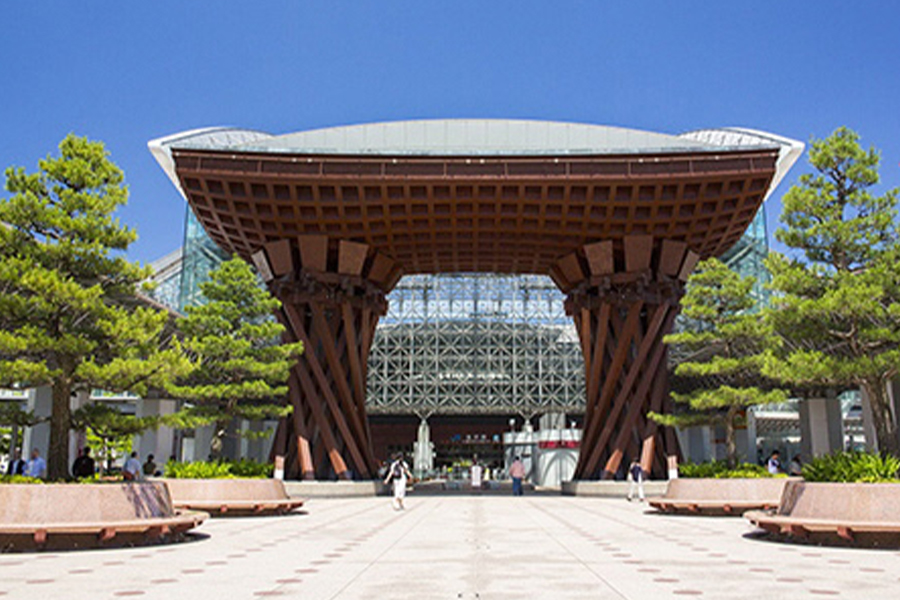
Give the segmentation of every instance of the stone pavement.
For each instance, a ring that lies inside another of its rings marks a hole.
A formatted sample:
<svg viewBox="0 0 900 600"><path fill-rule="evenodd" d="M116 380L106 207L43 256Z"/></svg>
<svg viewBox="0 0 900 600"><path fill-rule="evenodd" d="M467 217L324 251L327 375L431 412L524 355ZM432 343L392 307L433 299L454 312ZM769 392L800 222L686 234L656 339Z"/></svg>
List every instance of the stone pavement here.
<svg viewBox="0 0 900 600"><path fill-rule="evenodd" d="M0 555L0 598L104 599L121 597L214 599L278 597L313 599L502 599L525 598L572 599L636 599L681 597L787 599L829 597L873 599L900 597L900 551L853 550L777 544L754 538L751 527L742 519L662 516L645 512L646 506L622 500L538 495L521 497L411 494L406 511L392 511L388 498L310 500L302 513L285 517L217 519L207 521L196 540L176 545L99 551Z"/></svg>

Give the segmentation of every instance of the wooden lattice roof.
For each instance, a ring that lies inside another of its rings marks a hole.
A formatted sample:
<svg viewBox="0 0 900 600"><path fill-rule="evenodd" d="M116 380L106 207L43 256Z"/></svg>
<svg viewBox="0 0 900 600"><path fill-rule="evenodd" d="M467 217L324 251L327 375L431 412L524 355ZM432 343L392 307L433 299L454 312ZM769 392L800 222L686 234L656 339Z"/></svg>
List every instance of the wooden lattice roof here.
<svg viewBox="0 0 900 600"><path fill-rule="evenodd" d="M590 242L642 235L685 242L702 257L721 254L741 237L763 200L776 168L777 149L647 155L528 157L444 157L304 155L174 148L173 155L180 184L202 225L223 249L248 257L265 243L313 233L363 243L401 263L406 273L464 272L547 273L560 257Z"/></svg>

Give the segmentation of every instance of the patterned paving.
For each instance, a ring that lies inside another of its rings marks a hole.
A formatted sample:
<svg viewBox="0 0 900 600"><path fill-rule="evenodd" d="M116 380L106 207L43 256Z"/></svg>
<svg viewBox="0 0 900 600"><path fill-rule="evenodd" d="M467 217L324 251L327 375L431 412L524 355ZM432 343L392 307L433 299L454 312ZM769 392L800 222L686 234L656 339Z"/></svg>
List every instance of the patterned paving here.
<svg viewBox="0 0 900 600"><path fill-rule="evenodd" d="M896 598L900 583L900 552L843 549L774 544L753 537L751 527L740 519L661 516L645 513L645 506L622 501L550 496L410 496L407 511L394 512L386 498L309 501L306 514L258 519L229 519L208 521L194 540L176 546L60 553L0 555L0 595L4 598L64 597L68 599L132 597L153 598L227 598L294 597L308 599L418 598L493 599L532 598L665 598L688 597L725 598Z"/></svg>

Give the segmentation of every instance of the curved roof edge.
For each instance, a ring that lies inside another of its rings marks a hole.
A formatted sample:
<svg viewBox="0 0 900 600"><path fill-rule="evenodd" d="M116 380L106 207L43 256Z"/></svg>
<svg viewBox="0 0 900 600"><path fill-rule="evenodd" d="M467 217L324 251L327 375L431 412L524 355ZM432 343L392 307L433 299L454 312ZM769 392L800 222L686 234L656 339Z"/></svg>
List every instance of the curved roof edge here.
<svg viewBox="0 0 900 600"><path fill-rule="evenodd" d="M517 156L618 154L710 150L710 145L705 142L662 133L611 126L568 122L509 119L423 119L338 126L290 133L242 144L240 150L265 152L315 154L467 156Z"/></svg>
<svg viewBox="0 0 900 600"><path fill-rule="evenodd" d="M805 150L805 144L799 141L763 131L746 128L734 127L725 127L696 130L684 133L679 136L712 144L731 147L758 146L762 145L777 146L779 150L779 156L776 163L776 172L766 193L764 201L768 199Z"/></svg>
<svg viewBox="0 0 900 600"><path fill-rule="evenodd" d="M151 153L180 193L185 196L177 177L171 151L172 146L187 146L195 148L208 148L212 149L227 148L258 140L274 137L270 134L254 130L220 126L194 129L150 140L147 145Z"/></svg>
<svg viewBox="0 0 900 600"><path fill-rule="evenodd" d="M805 145L801 142L762 131L732 127L703 129L674 135L617 127L566 122L504 119L437 119L399 121L332 127L286 134L278 136L254 130L231 127L212 127L190 130L151 140L147 147L175 186L183 194L176 173L171 147L282 153L380 155L480 155L513 156L561 154L569 155L674 152L710 152L748 148L779 148L776 174L766 194L767 199L803 152Z"/></svg>

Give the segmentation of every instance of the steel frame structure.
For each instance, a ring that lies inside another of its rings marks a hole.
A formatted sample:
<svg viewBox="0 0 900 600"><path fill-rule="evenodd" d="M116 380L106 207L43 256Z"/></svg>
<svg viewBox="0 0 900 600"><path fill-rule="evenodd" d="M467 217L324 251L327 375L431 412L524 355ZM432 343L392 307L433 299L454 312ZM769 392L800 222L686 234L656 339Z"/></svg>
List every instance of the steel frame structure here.
<svg viewBox="0 0 900 600"><path fill-rule="evenodd" d="M584 385L583 358L572 323L564 311L564 297L548 277L526 275L454 274L450 275L415 275L404 277L389 296L389 307L376 332L369 360L367 412L371 414L416 414L423 418L435 414L459 414L482 413L517 414L527 417L546 412L584 413Z"/></svg>

